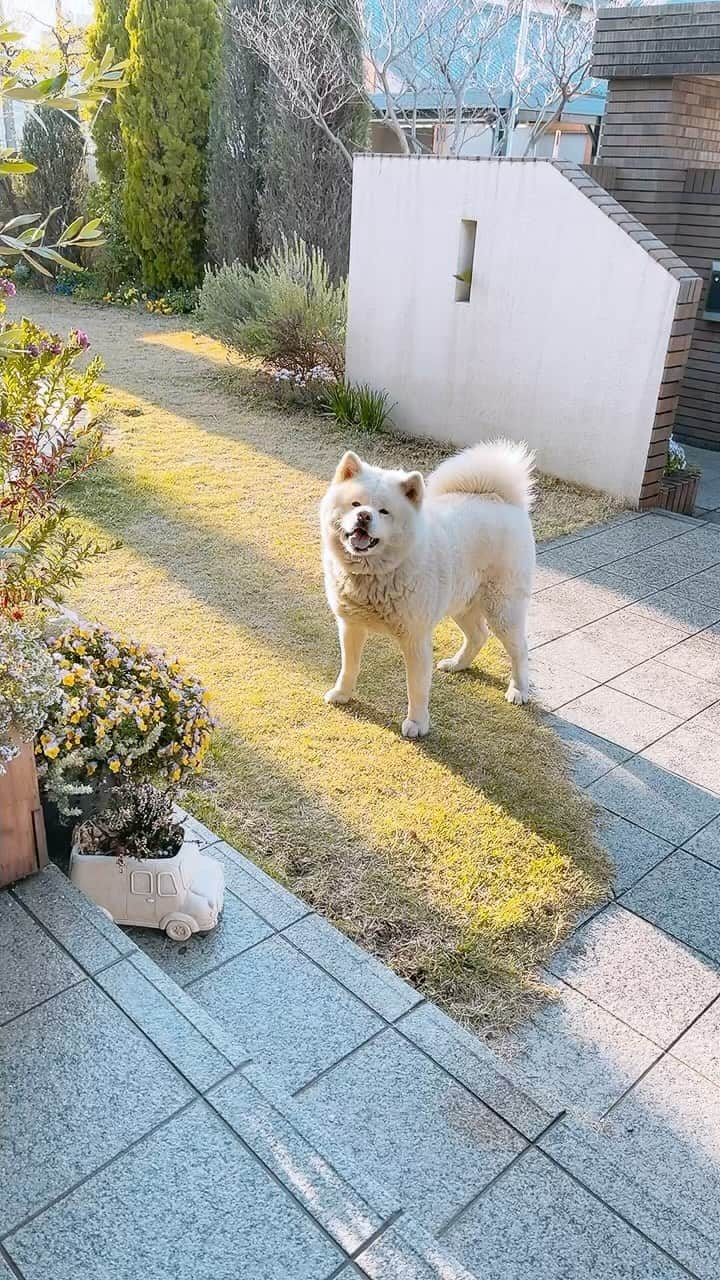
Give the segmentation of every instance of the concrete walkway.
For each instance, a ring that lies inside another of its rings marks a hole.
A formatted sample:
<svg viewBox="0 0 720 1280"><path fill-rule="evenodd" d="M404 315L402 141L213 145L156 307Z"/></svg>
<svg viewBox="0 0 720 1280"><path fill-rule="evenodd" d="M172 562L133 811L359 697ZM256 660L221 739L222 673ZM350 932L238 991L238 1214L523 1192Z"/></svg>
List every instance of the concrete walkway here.
<svg viewBox="0 0 720 1280"><path fill-rule="evenodd" d="M570 749L576 777L600 805L602 833L617 866L612 900L584 919L554 957L545 977L557 996L511 1036L489 1045L460 1028L194 820L195 836L225 866L229 893L223 923L215 934L179 947L153 932L116 930L53 869L0 898L0 1099L8 1132L0 1159L0 1267L27 1280L231 1280L351 1280L592 1280L718 1280L720 1260L720 524L655 514L633 515L542 548L532 622L535 690ZM705 498L716 496L706 469Z"/></svg>

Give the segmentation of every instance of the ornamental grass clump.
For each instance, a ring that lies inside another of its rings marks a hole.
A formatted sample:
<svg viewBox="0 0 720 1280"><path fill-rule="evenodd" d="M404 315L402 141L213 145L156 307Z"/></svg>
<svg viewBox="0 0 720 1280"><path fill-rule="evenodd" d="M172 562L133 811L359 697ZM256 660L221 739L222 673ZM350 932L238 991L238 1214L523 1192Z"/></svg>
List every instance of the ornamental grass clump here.
<svg viewBox="0 0 720 1280"><path fill-rule="evenodd" d="M0 614L0 774L4 773L7 765L18 754L21 743L31 740L45 719L49 709L60 697L59 676L53 660L37 633L19 623L3 619Z"/></svg>
<svg viewBox="0 0 720 1280"><path fill-rule="evenodd" d="M100 626L75 626L47 642L62 686L62 699L48 716L37 744L38 769L46 795L65 817L78 813L77 796L106 793L114 781L148 781L174 786L200 768L209 745L214 724L204 686L161 651L118 636Z"/></svg>

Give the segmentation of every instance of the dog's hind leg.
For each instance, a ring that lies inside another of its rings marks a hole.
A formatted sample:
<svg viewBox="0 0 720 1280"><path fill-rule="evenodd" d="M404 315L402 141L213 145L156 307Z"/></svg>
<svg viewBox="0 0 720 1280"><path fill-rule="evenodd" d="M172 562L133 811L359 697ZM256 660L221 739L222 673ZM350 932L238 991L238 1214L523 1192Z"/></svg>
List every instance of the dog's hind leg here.
<svg viewBox="0 0 720 1280"><path fill-rule="evenodd" d="M438 670L452 672L466 669L470 666L480 650L487 641L489 633L483 610L477 603L461 614L454 615L453 619L464 634L464 639L460 648L454 656L442 660L437 664Z"/></svg>
<svg viewBox="0 0 720 1280"><path fill-rule="evenodd" d="M504 602L498 612L488 612L488 621L491 629L500 641L510 657L512 666L512 674L505 697L509 703L521 705L529 700L529 678L527 628L527 616L529 601L528 597L517 597Z"/></svg>
<svg viewBox="0 0 720 1280"><path fill-rule="evenodd" d="M354 695L361 662L362 655L367 637L367 631L364 627L349 623L342 619L338 619L338 627L341 651L341 669L334 687L325 694L325 702L342 705L348 703Z"/></svg>

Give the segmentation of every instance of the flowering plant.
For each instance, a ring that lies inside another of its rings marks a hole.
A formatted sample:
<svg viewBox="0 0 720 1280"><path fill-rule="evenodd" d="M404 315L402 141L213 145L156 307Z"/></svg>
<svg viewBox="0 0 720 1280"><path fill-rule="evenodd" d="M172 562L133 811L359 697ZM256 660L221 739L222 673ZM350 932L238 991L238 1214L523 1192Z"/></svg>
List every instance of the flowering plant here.
<svg viewBox="0 0 720 1280"><path fill-rule="evenodd" d="M168 658L161 650L132 642L99 626L75 626L47 642L62 685L62 700L50 713L37 743L38 768L46 793L64 815L81 812L71 806L73 797L108 788L113 779L176 784L200 766L208 748L214 723L208 708L208 695L199 681L183 672L178 662Z"/></svg>
<svg viewBox="0 0 720 1280"><path fill-rule="evenodd" d="M666 474L672 474L686 470L687 464L685 451L680 444L676 442L671 435L668 442L667 457L665 471Z"/></svg>
<svg viewBox="0 0 720 1280"><path fill-rule="evenodd" d="M18 752L20 742L30 740L43 722L50 706L59 699L59 677L51 657L41 639L34 632L19 624L0 617L0 775Z"/></svg>
<svg viewBox="0 0 720 1280"><path fill-rule="evenodd" d="M102 434L94 416L102 393L97 381L102 363L94 359L82 373L73 365L90 344L83 330L74 329L66 339L47 333L25 318L18 324L16 345L3 359L0 383L0 612L19 618L27 606L59 599L63 588L77 580L81 562L101 549L72 528L60 499L65 488L86 471L103 453ZM0 290L15 287L3 279Z"/></svg>

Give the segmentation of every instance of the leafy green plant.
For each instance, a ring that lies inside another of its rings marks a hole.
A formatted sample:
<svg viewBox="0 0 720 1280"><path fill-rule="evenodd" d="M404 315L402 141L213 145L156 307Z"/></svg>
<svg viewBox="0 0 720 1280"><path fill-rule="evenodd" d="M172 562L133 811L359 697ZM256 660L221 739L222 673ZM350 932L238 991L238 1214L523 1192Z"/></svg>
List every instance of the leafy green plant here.
<svg viewBox="0 0 720 1280"><path fill-rule="evenodd" d="M46 721L37 745L38 769L46 794L64 816L78 811L73 805L79 796L106 792L113 779L177 783L200 767L207 750L214 724L203 685L157 648L141 645L100 627L78 625L47 641L61 680L63 697Z"/></svg>
<svg viewBox="0 0 720 1280"><path fill-rule="evenodd" d="M217 0L130 0L126 21L129 40L127 83L117 105L127 169L124 196L127 236L140 261L143 285L156 290L192 286L198 282L204 251L204 217L207 144L211 89L215 76L219 39L219 18Z"/></svg>
<svg viewBox="0 0 720 1280"><path fill-rule="evenodd" d="M329 367L335 378L342 378L347 304L346 282L333 283L321 250L307 246L302 240L296 239L276 247L255 269L238 262L206 271L198 306L198 321L203 330L235 350L260 357L271 366L277 366L304 377L319 366Z"/></svg>
<svg viewBox="0 0 720 1280"><path fill-rule="evenodd" d="M75 367L78 359L90 346L86 333L76 329L64 340L39 328L27 319L14 327L14 346L3 362L0 380L0 613L18 618L31 606L59 600L64 589L78 579L82 562L102 549L75 531L61 500L65 488L89 469L104 452L101 431L95 416L101 400L100 359L93 360L83 372ZM15 290L11 282L0 281L0 291Z"/></svg>
<svg viewBox="0 0 720 1280"><path fill-rule="evenodd" d="M174 818L172 797L168 792L160 792L150 783L130 783L111 791L109 802L98 815L78 825L73 834L73 845L81 853L116 857L121 864L126 857L142 860L153 858L171 858L179 852L184 840L184 828Z"/></svg>
<svg viewBox="0 0 720 1280"><path fill-rule="evenodd" d="M326 416L333 417L343 427L356 429L370 433L378 433L392 425L390 414L394 406L389 403L388 392L375 390L366 384L353 384L343 381L328 384L323 390L323 410Z"/></svg>
<svg viewBox="0 0 720 1280"><path fill-rule="evenodd" d="M103 180L111 188L119 189L124 177L124 158L116 102L111 98L93 117L92 126L98 170ZM115 56L120 60L126 60L130 49L125 22L129 0L95 0L93 22L88 31L88 43L91 55L99 61L108 47L113 48Z"/></svg>
<svg viewBox="0 0 720 1280"><path fill-rule="evenodd" d="M59 678L51 657L36 631L0 615L0 776L7 765L18 753L20 742L30 741L43 722L51 705L60 697Z"/></svg>

